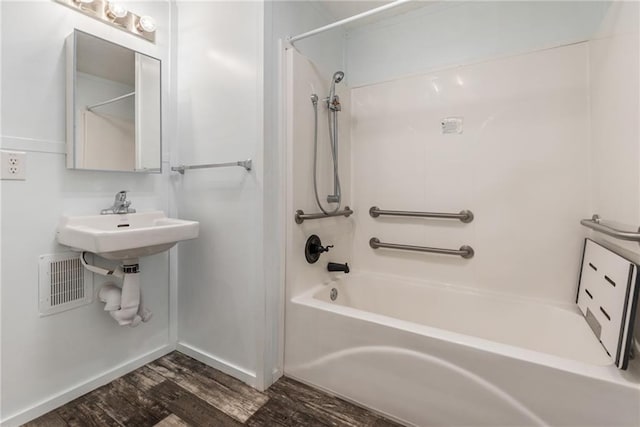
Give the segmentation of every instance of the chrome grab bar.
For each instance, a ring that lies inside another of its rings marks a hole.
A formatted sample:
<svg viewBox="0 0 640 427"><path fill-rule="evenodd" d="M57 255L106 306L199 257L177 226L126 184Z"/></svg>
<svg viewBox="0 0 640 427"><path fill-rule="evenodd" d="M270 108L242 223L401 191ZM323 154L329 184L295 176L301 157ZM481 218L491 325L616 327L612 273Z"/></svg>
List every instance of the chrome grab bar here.
<svg viewBox="0 0 640 427"><path fill-rule="evenodd" d="M627 231L621 230L602 224L599 215L594 214L591 219L582 219L580 222L582 225L593 230L607 235L618 239L630 241L635 241L640 243L640 229L636 232Z"/></svg>
<svg viewBox="0 0 640 427"><path fill-rule="evenodd" d="M248 160L232 162L211 164L193 165L183 165L171 167L171 171L175 171L181 173L179 174L184 174L185 170L195 169L212 168L224 167L239 166L244 167L248 171L252 171L252 160L248 158Z"/></svg>
<svg viewBox="0 0 640 427"><path fill-rule="evenodd" d="M458 250L417 246L400 244L386 243L381 242L378 238L374 237L369 240L370 247L374 249L383 248L405 250L423 252L434 253L448 255L461 256L462 258L469 259L473 257L475 253L472 247L465 245L461 246Z"/></svg>
<svg viewBox="0 0 640 427"><path fill-rule="evenodd" d="M298 224L302 224L306 220L320 219L323 218L341 216L348 217L355 212L348 207L350 206L346 206L344 210L340 210L334 213L326 214L321 212L319 213L305 214L303 210L297 210L295 214L295 222Z"/></svg>
<svg viewBox="0 0 640 427"><path fill-rule="evenodd" d="M468 210L463 210L458 213L447 213L425 212L399 211L391 210L381 210L376 206L370 207L369 213L371 217L376 218L381 215L409 217L437 218L444 219L459 219L461 222L466 223L473 221L474 217L473 213Z"/></svg>

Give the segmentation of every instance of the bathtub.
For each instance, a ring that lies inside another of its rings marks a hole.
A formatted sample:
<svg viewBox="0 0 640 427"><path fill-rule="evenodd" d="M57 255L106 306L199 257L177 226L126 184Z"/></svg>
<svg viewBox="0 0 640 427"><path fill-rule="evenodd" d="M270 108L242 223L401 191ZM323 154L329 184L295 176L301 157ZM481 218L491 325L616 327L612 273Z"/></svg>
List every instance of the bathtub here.
<svg viewBox="0 0 640 427"><path fill-rule="evenodd" d="M639 426L640 420L640 360L631 361L628 371L617 370L575 307L562 307L448 286L418 282L396 277L368 274L352 274L321 285L288 301L285 349L285 371L287 375L373 409L407 425L494 426L566 425L575 426Z"/></svg>

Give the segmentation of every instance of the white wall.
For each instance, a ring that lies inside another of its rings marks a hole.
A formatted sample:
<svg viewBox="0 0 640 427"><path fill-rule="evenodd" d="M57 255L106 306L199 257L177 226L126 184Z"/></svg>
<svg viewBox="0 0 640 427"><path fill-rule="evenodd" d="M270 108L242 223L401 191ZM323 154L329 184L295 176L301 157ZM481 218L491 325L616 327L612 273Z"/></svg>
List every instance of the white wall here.
<svg viewBox="0 0 640 427"><path fill-rule="evenodd" d="M179 264L178 326L179 348L252 384L256 384L259 351L263 348L258 344L257 325L264 325L264 279L262 273L262 205L263 183L262 146L263 142L262 121L263 4L258 2L178 2L177 67L178 78L177 109L178 163L189 164L213 163L253 159L255 168L249 173L239 167L190 171L173 179L179 217L200 221L200 238L181 245Z"/></svg>
<svg viewBox="0 0 640 427"><path fill-rule="evenodd" d="M287 360L298 357L299 343L294 338L293 331L300 328L302 320L293 308L292 298L322 283L328 283L334 278L344 276L343 272L327 272L327 262L352 263L355 222L353 218L337 217L305 221L301 224L295 224L293 214L298 209L310 214L320 212L315 199L313 183L314 143L314 112L310 97L314 92L321 99L328 95L331 76L320 71L313 62L293 49L288 49L286 58L287 142L286 263L286 292L285 301L286 315L285 368L289 368ZM358 155L356 151L352 151L350 136L351 130L351 101L349 88L343 83L335 87L343 108L339 115L339 141L338 162L342 191L342 208L348 206L353 207L351 171L352 155ZM317 176L319 197L326 208L335 206L326 203L326 196L333 193L333 166L331 158L327 120L328 108L321 100L318 104L318 163ZM316 263L310 264L305 260L304 250L307 239L313 234L318 235L324 246L333 245L328 253L323 253Z"/></svg>
<svg viewBox="0 0 640 427"><path fill-rule="evenodd" d="M609 10L593 40L589 42L590 105L591 123L591 210L587 216L596 213L611 225L635 232L640 222L640 120L640 33L640 5L636 2L616 2ZM591 237L601 242L615 245L636 254L640 254L640 248L636 242L625 242L594 232ZM640 316L636 316L635 336L640 340Z"/></svg>
<svg viewBox="0 0 640 427"><path fill-rule="evenodd" d="M592 211L599 214L603 219L617 222L631 230L640 224L640 134L638 120L640 109L639 105L640 77L639 4L635 2L621 2L613 4L594 39L589 44L589 55L591 132L591 166L593 171L592 184ZM634 243L625 243L603 236L598 236L639 253L640 247Z"/></svg>
<svg viewBox="0 0 640 427"><path fill-rule="evenodd" d="M174 182L180 216L201 221L201 239L183 245L180 255L179 340L183 350L260 388L267 386L281 374L281 350L283 343L280 328L281 287L283 279L283 226L288 217L283 211L283 150L282 137L276 124L280 122L281 64L280 41L288 36L325 24L332 20L316 2L268 1L263 4L258 2L178 2L178 126L180 163L205 163L253 158L254 170L248 174L241 169L206 170L189 173ZM342 32L339 31L300 45L330 72L342 67Z"/></svg>
<svg viewBox="0 0 640 427"><path fill-rule="evenodd" d="M354 89L352 93L353 125L352 137L353 188L356 229L354 245L354 269L392 274L569 304L574 299L580 249L584 231L578 222L588 208L588 117L587 44L574 45L444 70ZM394 210L453 212L469 209L476 215L472 223L398 218L371 218L367 212L371 206ZM475 258L468 259L369 248L368 241L373 236L385 242L456 249L467 243L475 249ZM440 122L445 117L463 117L464 129L461 135L442 135Z"/></svg>
<svg viewBox="0 0 640 427"><path fill-rule="evenodd" d="M327 262L351 262L354 233L354 218L339 217L305 221L301 224L295 224L293 213L300 209L309 214L321 212L315 198L313 182L314 148L314 111L310 98L312 94L318 94L318 154L317 173L318 195L325 209L335 208L335 204L327 204L326 196L333 193L333 165L331 157L327 119L328 109L322 99L328 96L331 76L323 73L308 59L291 48L287 53L287 102L288 108L287 137L287 180L288 184L287 213L287 286L286 301L318 284L345 273L328 273ZM353 207L351 171L353 153L350 139L352 114L349 88L342 83L336 86L336 92L340 97L342 110L339 114L338 162L342 193L341 210L346 206ZM320 237L323 245L335 245L330 251L322 255L316 264L308 264L304 255L305 242L313 233Z"/></svg>
<svg viewBox="0 0 640 427"><path fill-rule="evenodd" d="M131 190L130 198L137 210L168 209L168 179L166 175L74 171L65 169L65 77L64 40L75 27L162 59L164 76L168 76L170 8L167 1L127 3L134 12L152 15L158 22L157 44L153 45L51 1L27 2L2 1L1 5L2 49L2 148L27 151L27 181L1 181L2 201L2 390L1 417L5 426L19 424L77 396L169 349L169 294L168 254L162 254L146 258L141 263L144 298L155 314L151 322L134 329L119 327L103 310L102 304L96 301L91 305L47 317L38 315L38 255L67 251L55 242L55 229L62 214L94 214L111 204L115 193L123 189ZM163 86L163 100L170 100L169 86ZM27 17L33 25L27 32L24 27ZM104 278L96 277L96 285L102 284Z"/></svg>
<svg viewBox="0 0 640 427"><path fill-rule="evenodd" d="M351 86L355 87L446 67L454 66L566 44L587 40L598 27L611 2L594 1L473 1L469 2L425 2L425 7L349 31L347 35L346 56L348 81Z"/></svg>
<svg viewBox="0 0 640 427"><path fill-rule="evenodd" d="M285 39L290 36L294 36L323 26L336 21L325 8L322 2L316 1L272 1L268 3L272 6L272 35L274 43L278 38ZM339 28L296 42L295 46L298 51L313 61L322 72L330 75L337 69L343 69L344 65L345 31Z"/></svg>
<svg viewBox="0 0 640 427"><path fill-rule="evenodd" d="M263 361L267 385L282 375L284 338L284 251L276 248L285 248L285 230L291 223L291 210L284 207L285 193L284 183L286 167L283 122L283 100L284 46L286 38L330 23L334 20L319 3L314 1L266 1L265 6L264 101L265 108L264 113L264 183L267 195L264 199L264 266L266 309L264 327L264 339L265 349ZM344 69L343 58L344 31L337 30L298 43L297 48L311 58L324 73L329 76L338 69Z"/></svg>

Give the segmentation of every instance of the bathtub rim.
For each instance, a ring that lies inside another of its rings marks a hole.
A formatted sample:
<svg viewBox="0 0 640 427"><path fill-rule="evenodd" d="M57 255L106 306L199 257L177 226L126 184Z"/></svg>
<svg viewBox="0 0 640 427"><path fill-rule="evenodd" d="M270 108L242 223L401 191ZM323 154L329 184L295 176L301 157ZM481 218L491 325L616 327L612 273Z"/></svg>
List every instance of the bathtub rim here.
<svg viewBox="0 0 640 427"><path fill-rule="evenodd" d="M316 294L322 291L328 291L337 280L333 280L316 285L299 295L289 299L291 303L325 311L355 319L369 322L399 330L407 331L421 336L457 344L467 348L483 351L505 357L514 358L541 366L552 368L597 380L605 381L640 392L640 362L632 364L627 371L622 371L616 368L612 360L608 365L597 365L495 341L431 326L421 324L363 310L343 305L335 304L315 298ZM474 293L482 296L504 298L523 303L538 304L543 304L555 309L569 311L562 305L545 303L523 298L510 298L503 294L494 295L490 292L486 293L482 291L454 285L441 285L430 282L424 282L431 286L446 290L454 290ZM383 278L391 278L405 282L419 282L415 280L395 276L372 273L360 272L353 275L358 277L371 275ZM342 282L343 278L338 279Z"/></svg>

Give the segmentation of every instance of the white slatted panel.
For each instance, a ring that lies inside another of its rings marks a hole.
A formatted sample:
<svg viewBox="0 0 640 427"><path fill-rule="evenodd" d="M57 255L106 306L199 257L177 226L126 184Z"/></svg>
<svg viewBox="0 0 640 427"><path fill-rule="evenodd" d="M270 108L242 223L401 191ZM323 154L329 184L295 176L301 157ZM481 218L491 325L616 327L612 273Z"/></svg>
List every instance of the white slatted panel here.
<svg viewBox="0 0 640 427"><path fill-rule="evenodd" d="M83 305L91 303L93 298L93 281L92 274L82 266L79 253L71 252L39 256L39 310L41 315L48 315L68 310Z"/></svg>
<svg viewBox="0 0 640 427"><path fill-rule="evenodd" d="M626 366L625 360L628 350L628 333L633 324L632 313L632 307L635 301L637 266L628 260L591 240L586 239L577 304L592 329L615 363L620 367Z"/></svg>

